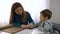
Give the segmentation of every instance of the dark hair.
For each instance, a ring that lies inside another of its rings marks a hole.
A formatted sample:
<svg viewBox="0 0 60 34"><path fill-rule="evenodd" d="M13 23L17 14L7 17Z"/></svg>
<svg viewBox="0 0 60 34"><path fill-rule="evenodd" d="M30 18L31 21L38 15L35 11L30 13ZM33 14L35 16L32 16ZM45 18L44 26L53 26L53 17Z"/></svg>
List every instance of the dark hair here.
<svg viewBox="0 0 60 34"><path fill-rule="evenodd" d="M24 10L21 4L22 3L16 2L12 5L11 12L13 15L15 13L15 9L19 8L17 7L22 7L23 11Z"/></svg>
<svg viewBox="0 0 60 34"><path fill-rule="evenodd" d="M52 12L48 9L46 9L40 12L44 17L48 16L48 19L50 19L52 15Z"/></svg>
<svg viewBox="0 0 60 34"><path fill-rule="evenodd" d="M13 4L11 10L10 21L11 24L12 22L12 17L16 14L15 11L18 7L22 7L23 12L22 19L24 21L26 21L26 15L22 5L20 4L22 3L16 2L14 3Z"/></svg>

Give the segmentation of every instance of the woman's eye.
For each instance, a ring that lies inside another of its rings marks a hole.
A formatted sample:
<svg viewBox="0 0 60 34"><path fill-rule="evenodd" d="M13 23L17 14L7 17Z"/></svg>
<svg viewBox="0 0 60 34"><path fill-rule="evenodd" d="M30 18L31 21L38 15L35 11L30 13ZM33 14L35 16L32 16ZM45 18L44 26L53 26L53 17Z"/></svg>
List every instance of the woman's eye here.
<svg viewBox="0 0 60 34"><path fill-rule="evenodd" d="M19 12L21 10L16 10Z"/></svg>

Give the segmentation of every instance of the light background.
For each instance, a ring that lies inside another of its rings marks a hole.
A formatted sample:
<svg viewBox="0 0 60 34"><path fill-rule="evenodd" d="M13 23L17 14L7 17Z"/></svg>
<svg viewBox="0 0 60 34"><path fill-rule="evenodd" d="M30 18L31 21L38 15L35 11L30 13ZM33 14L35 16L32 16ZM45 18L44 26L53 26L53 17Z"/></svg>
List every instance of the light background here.
<svg viewBox="0 0 60 34"><path fill-rule="evenodd" d="M41 10L48 8L49 8L49 2L50 4L49 0L0 0L0 25L3 26L9 24L9 20L11 7L14 2L19 2L23 5L24 9L25 10L29 12L31 16L35 23L37 23L39 20L39 16L41 15L39 15Z"/></svg>

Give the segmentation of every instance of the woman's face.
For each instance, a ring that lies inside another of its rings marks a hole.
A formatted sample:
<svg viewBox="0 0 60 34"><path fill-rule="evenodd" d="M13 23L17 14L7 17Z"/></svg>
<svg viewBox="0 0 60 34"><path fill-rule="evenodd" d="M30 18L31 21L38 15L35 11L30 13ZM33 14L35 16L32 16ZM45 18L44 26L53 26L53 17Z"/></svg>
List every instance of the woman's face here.
<svg viewBox="0 0 60 34"><path fill-rule="evenodd" d="M15 10L16 14L21 15L22 15L23 11L22 7L19 7Z"/></svg>

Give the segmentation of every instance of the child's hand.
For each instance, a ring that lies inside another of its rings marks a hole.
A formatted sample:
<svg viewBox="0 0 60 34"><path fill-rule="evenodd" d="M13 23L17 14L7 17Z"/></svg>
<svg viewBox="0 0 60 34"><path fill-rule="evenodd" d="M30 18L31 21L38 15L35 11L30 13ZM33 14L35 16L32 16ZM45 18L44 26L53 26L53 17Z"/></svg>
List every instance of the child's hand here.
<svg viewBox="0 0 60 34"><path fill-rule="evenodd" d="M32 23L31 23L26 27L29 28L33 28L34 27Z"/></svg>
<svg viewBox="0 0 60 34"><path fill-rule="evenodd" d="M21 25L22 30L23 29L26 29L28 27L25 25Z"/></svg>

